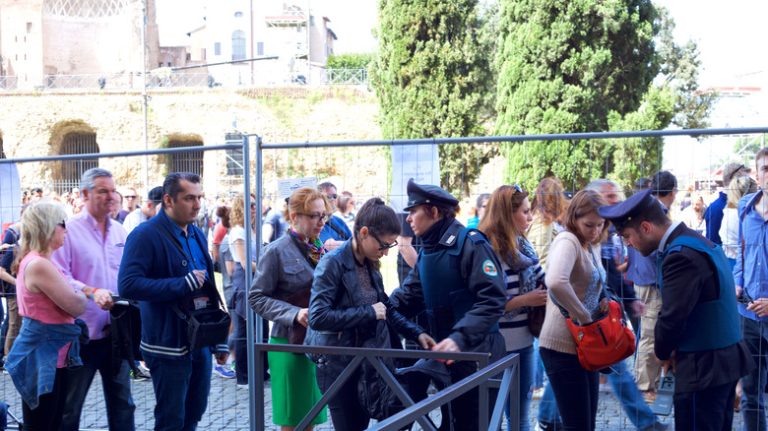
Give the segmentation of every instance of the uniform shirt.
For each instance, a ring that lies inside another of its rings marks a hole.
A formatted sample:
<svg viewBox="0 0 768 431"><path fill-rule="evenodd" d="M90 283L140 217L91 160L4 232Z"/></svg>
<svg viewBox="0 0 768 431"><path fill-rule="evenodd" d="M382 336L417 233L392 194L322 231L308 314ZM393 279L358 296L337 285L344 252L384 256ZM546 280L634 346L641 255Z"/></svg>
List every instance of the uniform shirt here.
<svg viewBox="0 0 768 431"><path fill-rule="evenodd" d="M63 246L52 253L51 260L60 267L65 278L74 289L80 291L86 286L105 289L117 295L117 277L127 235L123 226L114 220L107 218L105 236L95 220L87 210L66 221L67 233ZM109 311L103 310L93 301L89 301L85 311L79 318L87 323L90 339L97 340L109 336L105 329L110 323Z"/></svg>
<svg viewBox="0 0 768 431"><path fill-rule="evenodd" d="M647 257L643 255L633 247L628 247L628 266L626 275L627 279L631 280L635 285L644 286L656 285L657 281L656 256L656 252L655 251Z"/></svg>

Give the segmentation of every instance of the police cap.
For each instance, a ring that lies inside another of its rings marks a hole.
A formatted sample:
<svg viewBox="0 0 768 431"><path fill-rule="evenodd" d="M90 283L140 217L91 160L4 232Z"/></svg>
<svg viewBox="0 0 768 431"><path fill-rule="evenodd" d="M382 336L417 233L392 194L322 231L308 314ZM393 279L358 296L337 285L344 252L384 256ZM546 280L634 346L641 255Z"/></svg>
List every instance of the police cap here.
<svg viewBox="0 0 768 431"><path fill-rule="evenodd" d="M426 204L452 208L458 205L459 201L449 193L438 186L432 185L419 185L411 178L408 182L407 186L408 202L403 211L407 211L419 205Z"/></svg>
<svg viewBox="0 0 768 431"><path fill-rule="evenodd" d="M608 206L602 206L597 210L600 216L612 222L619 231L635 217L642 214L655 205L659 205L658 201L652 196L652 190L647 189L634 194L626 200L617 204Z"/></svg>

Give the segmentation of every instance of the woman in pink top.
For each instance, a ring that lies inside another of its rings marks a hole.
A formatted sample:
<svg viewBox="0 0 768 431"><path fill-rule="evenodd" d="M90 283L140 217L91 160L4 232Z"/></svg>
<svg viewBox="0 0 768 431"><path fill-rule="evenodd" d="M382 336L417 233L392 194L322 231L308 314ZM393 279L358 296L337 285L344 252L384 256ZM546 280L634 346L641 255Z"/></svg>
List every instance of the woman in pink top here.
<svg viewBox="0 0 768 431"><path fill-rule="evenodd" d="M63 245L66 232L66 214L61 205L51 202L39 202L27 208L22 217L22 250L14 264L17 268L17 297L19 313L23 318L21 330L8 359L10 373L23 402L24 429L36 429L47 430L58 429L64 406L64 392L61 382L61 368L79 362L79 355L75 355L80 328L74 324L74 317L84 312L88 300L82 292L75 292L67 283L56 266L50 260L51 253ZM25 371L33 367L39 371L37 376Z"/></svg>

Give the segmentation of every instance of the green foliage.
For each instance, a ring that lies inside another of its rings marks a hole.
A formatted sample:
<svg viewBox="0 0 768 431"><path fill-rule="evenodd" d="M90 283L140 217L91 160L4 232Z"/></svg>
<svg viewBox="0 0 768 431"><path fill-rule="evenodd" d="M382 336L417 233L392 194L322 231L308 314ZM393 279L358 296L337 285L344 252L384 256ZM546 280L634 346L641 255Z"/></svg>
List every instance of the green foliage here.
<svg viewBox="0 0 768 431"><path fill-rule="evenodd" d="M328 57L326 65L326 68L331 69L367 69L369 65L374 59L375 55L368 53L351 53L349 54L335 54Z"/></svg>
<svg viewBox="0 0 768 431"><path fill-rule="evenodd" d="M497 86L496 108L497 112L496 133L504 135L604 131L610 129L609 117L625 115L638 109L649 86L659 70L658 59L654 49L654 37L659 31L656 10L649 0L618 0L607 2L591 0L501 0L499 34L496 58L499 74ZM612 155L604 141L588 142L537 142L505 145L505 154L508 159L508 179L530 186L546 175L557 175L568 185L579 188L592 178L604 176L613 168Z"/></svg>
<svg viewBox="0 0 768 431"><path fill-rule="evenodd" d="M733 152L737 158L734 160L731 158L723 160L721 164L724 164L730 162L740 162L753 169L754 169L755 160L755 156L759 150L767 146L768 146L768 135L763 134L739 138L734 145Z"/></svg>
<svg viewBox="0 0 768 431"><path fill-rule="evenodd" d="M491 80L489 53L479 48L478 35L480 24L477 14L477 0L431 1L381 0L379 4L380 22L378 33L380 46L379 55L371 71L372 82L379 99L382 133L385 139L409 138L471 136L483 133L480 117L484 98ZM471 146L445 145L439 148L441 167L441 185L459 197L469 195L469 186L477 177L483 164L496 154L496 146L475 145Z"/></svg>
<svg viewBox="0 0 768 431"><path fill-rule="evenodd" d="M636 180L642 177L650 177L662 167L663 138L631 138L610 140L606 141L610 158L614 163L613 169L609 177L620 185L626 190L632 189ZM623 117L614 112L609 117L610 129L618 131L653 130L663 129L668 126L674 114L676 96L673 91L668 88L661 88L652 86L646 94L642 106L636 111L628 114Z"/></svg>

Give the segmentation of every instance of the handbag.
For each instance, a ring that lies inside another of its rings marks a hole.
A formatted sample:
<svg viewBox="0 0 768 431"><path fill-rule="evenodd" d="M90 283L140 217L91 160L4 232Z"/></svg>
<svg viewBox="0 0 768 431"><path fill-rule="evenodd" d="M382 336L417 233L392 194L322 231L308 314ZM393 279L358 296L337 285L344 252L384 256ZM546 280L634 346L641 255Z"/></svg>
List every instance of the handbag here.
<svg viewBox="0 0 768 431"><path fill-rule="evenodd" d="M224 309L223 302L216 287L207 277L202 287L191 296L180 301L181 305L173 304L172 309L182 321L187 323L187 336L191 351L220 344L226 344L231 324L231 317ZM179 250L183 256L187 256L181 244L164 228L160 229L166 236ZM215 297L215 304L210 298Z"/></svg>
<svg viewBox="0 0 768 431"><path fill-rule="evenodd" d="M307 334L307 328L295 321L294 321L288 329L288 340L289 344L302 345ZM285 301L292 305L302 308L308 308L311 293L311 289L308 288L303 290L296 292L285 298Z"/></svg>
<svg viewBox="0 0 768 431"><path fill-rule="evenodd" d="M546 306L538 306L534 307L529 307L528 316L528 326L529 330L533 336L538 338L541 332L543 325L545 317L546 311Z"/></svg>
<svg viewBox="0 0 768 431"><path fill-rule="evenodd" d="M609 312L593 322L583 325L576 324L570 317L566 317L566 324L575 342L578 358L581 365L586 371L597 371L608 367L634 354L636 343L634 332L627 326L621 305L617 301L609 300Z"/></svg>

